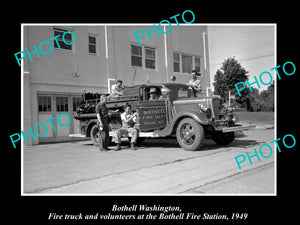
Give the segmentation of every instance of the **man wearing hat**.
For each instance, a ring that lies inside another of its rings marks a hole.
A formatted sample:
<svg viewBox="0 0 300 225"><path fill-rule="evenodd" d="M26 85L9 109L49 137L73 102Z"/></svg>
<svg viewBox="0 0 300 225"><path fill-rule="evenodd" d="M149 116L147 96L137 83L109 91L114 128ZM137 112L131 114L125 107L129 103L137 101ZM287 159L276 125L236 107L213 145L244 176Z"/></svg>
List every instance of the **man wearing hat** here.
<svg viewBox="0 0 300 225"><path fill-rule="evenodd" d="M197 70L193 70L192 73L192 79L186 84L190 87L188 88L193 91L194 95L194 97L197 97L197 94L201 92L202 89L200 80L198 78L197 80L197 75L201 76L201 75Z"/></svg>
<svg viewBox="0 0 300 225"><path fill-rule="evenodd" d="M149 101L162 100L163 98L163 96L159 94L156 88L154 86L152 89L151 87L149 92L150 96Z"/></svg>

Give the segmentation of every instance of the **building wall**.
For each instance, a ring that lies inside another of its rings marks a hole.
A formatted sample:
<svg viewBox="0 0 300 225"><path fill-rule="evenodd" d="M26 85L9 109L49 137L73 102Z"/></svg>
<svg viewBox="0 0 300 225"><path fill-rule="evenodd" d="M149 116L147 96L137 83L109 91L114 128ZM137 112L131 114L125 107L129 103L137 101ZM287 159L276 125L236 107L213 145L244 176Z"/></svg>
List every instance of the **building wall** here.
<svg viewBox="0 0 300 225"><path fill-rule="evenodd" d="M159 31L159 36L154 32L150 34L152 40L150 40L147 34L145 34L144 38L139 39L142 47L146 46L155 48L156 60L156 69L148 69L144 67L139 67L131 66L130 47L131 44L138 45L136 38L135 40L134 32L141 30L145 31L146 27L150 32L154 30L153 26L114 26L109 28L110 30L109 36L111 40L112 47L108 47L110 48L109 54L113 60L110 70L110 78L117 78L127 82L128 85L143 83L148 81L153 82L169 82L172 75L175 75L177 78L176 82L182 82L186 83L190 79L191 75L186 73L178 72L173 72L173 51L195 56L200 56L201 60L201 71L202 76L200 78L202 82L204 91L208 85L209 87L209 67L204 68L204 56L206 59L206 65L208 65L208 55L207 46L205 46L206 50L204 54L203 33L207 33L207 28L202 26L182 26L179 28L173 24L171 31L165 35ZM165 40L166 38L167 51L165 53ZM166 28L167 32L169 29L167 26ZM167 58L167 66L166 63L166 56ZM207 40L205 40L207 45Z"/></svg>
<svg viewBox="0 0 300 225"><path fill-rule="evenodd" d="M24 101L24 108L23 112L24 118L24 133L30 127L33 129L36 124L59 114L56 110L56 102L60 96L68 99L68 109L67 113L72 117L72 110L73 98L81 95L83 90L90 92L98 92L103 93L108 91L108 78L113 79L122 79L127 86L148 82L158 83L161 82L169 82L172 75L177 77L176 82L180 82L187 83L191 76L190 74L179 72L174 72L173 67L173 52L177 52L194 56L200 57L203 89L206 90L206 83L209 84L209 70L207 66L204 70L204 57L203 32L207 32L206 27L194 26L182 26L179 28L174 24L170 33L157 35L155 32L151 34L152 41L147 35L140 40L143 51L143 67L132 66L131 59L131 45L138 45L133 32L140 30L145 30L145 27L150 31L154 30L153 26L108 26L101 25L97 26L28 26L24 25L24 51L26 47L30 52L34 51L34 45L38 48L40 43L44 41L49 41L53 46L52 52L48 55L44 55L40 53L39 59L36 53L32 55L32 61L29 61L27 56L24 60ZM76 39L71 50L54 49L54 40L49 40L54 36L54 28L59 28L72 31L75 35ZM49 122L48 131L48 135L42 138L37 137L33 142L30 136L27 144L37 144L46 141L55 141L60 140L60 136L66 135L68 133L76 132L76 121L73 121L67 130L54 131ZM145 68L145 47L150 47L155 49L155 69ZM51 96L52 112L38 112L39 105L38 100L39 96ZM96 54L90 54L88 51L88 38L89 34L95 36L97 49ZM49 48L47 45L43 45L44 52L48 52ZM39 127L39 131L43 133L42 127ZM207 63L208 65L208 55L206 55ZM73 76L75 72L79 76Z"/></svg>
<svg viewBox="0 0 300 225"><path fill-rule="evenodd" d="M32 55L33 60L29 64L29 68L31 75L31 82L39 84L50 84L72 86L86 86L94 88L106 87L105 82L103 84L103 77L106 82L106 64L105 51L104 28L103 26L95 27L73 27L63 26L59 28L65 28L66 30L70 30L75 34L76 40L73 45L74 45L72 50L53 49L49 55L41 55L39 59L36 54ZM49 39L54 36L53 28L56 26L30 26L28 29L28 48L33 50L33 45L37 46L43 41L49 41L53 44L54 40L50 41ZM97 55L92 55L88 53L88 34L91 34L97 35ZM72 73L75 69L79 75L79 77L73 77Z"/></svg>
<svg viewBox="0 0 300 225"><path fill-rule="evenodd" d="M59 27L67 30L71 30L75 35L76 39L71 50L54 49L54 40L50 40L54 35L54 26L25 26L24 29L26 37L26 43L23 48L28 48L29 52L34 52L34 45L39 49L39 44L43 41L49 41L52 45L52 52L48 55L41 54L39 58L36 53L31 55L32 59L30 62L28 57L25 58L26 72L30 72L25 76L24 83L25 81L24 89L30 87L30 94L25 90L26 95L24 95L26 104L25 108L30 107L30 110L24 110L24 130L28 130L28 127L34 128L37 123L42 122L58 114L55 109L55 104L56 96L66 96L68 99L68 113L72 118L72 97L81 95L83 90L90 92L107 92L107 78L105 48L105 37L104 26L94 27L85 27L65 26ZM47 95L51 96L52 102L52 113L38 113L38 95ZM93 55L88 53L88 35L93 33L97 38L97 54ZM44 138L47 141L58 140L60 130L54 131L50 123L46 123L48 130L48 134ZM31 137L27 138L29 144L37 144L43 139L36 136L34 141ZM43 51L47 53L50 49L47 45L43 45ZM68 127L70 132L74 132L74 122ZM56 138L49 138L52 134ZM79 76L74 76L75 71ZM30 96L30 100L26 99Z"/></svg>
<svg viewBox="0 0 300 225"><path fill-rule="evenodd" d="M145 27L148 27L149 30L154 29L148 26L137 26L139 27L128 26L115 26L110 29L112 29L112 35L111 35L113 46L113 57L114 76L126 82L127 85L132 85L137 84L144 83L148 81L153 82L166 82L165 74L166 74L164 50L164 41L163 37L159 37L158 38L156 34L152 34L152 40L147 39L149 38L144 38L140 40L143 51L143 67L131 66L131 44L138 45L138 44L133 33L139 30L145 30ZM145 54L144 49L145 46L151 47L155 48L155 69L145 68L144 61Z"/></svg>
<svg viewBox="0 0 300 225"><path fill-rule="evenodd" d="M206 91L206 87L210 86L210 76L209 67L204 65L204 58L206 58L206 65L209 65L208 54L208 44L206 39L206 50L204 54L203 33L207 33L207 27L203 26L187 26L181 25L179 29L177 26L173 25L171 31L166 36L167 40L168 58L168 62L169 74L176 75L176 82L183 83L187 83L191 76L191 75L186 73L180 72L174 72L173 67L173 52L177 52L189 55L200 56L201 65L200 66L200 70L201 74L200 78L202 85L203 91ZM168 30L168 28L165 29Z"/></svg>

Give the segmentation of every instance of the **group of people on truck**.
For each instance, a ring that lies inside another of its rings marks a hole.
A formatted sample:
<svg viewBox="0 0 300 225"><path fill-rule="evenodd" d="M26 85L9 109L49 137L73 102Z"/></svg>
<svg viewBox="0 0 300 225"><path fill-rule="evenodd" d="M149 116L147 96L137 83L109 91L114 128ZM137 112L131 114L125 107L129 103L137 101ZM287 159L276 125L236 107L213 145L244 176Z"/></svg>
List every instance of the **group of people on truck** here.
<svg viewBox="0 0 300 225"><path fill-rule="evenodd" d="M200 74L197 70L192 70L192 77L186 85L188 85L190 90L193 92L194 97L197 97L198 95L202 90L202 88L201 83L199 79L197 79L197 76L201 76L201 72ZM111 93L110 95L114 97L122 96L123 94L123 89L124 89L122 80L117 80L115 84L112 85ZM160 95L156 88L151 88L149 92L150 96L149 100L161 100L165 97L162 95Z"/></svg>
<svg viewBox="0 0 300 225"><path fill-rule="evenodd" d="M111 92L110 96L115 97L123 96L123 81L121 80L117 80L115 84L112 85ZM149 91L149 96L150 96L148 100L150 101L157 100L163 100L164 98L164 96L160 94L156 88L155 87L151 87Z"/></svg>
<svg viewBox="0 0 300 225"><path fill-rule="evenodd" d="M128 102L124 106L124 112L121 114L122 126L121 128L117 130L116 137L116 150L121 150L121 138L128 135L130 133L132 137L130 142L131 142L131 150L137 150L136 144L138 136L138 129L134 126L136 122L137 112L133 113L131 110L131 106ZM99 136L99 145L100 151L108 151L108 145L110 141L109 134L108 117L109 119L108 108L106 107L107 99L107 95L101 95L100 100L96 107L96 113L99 124L100 135ZM197 93L201 92L201 85L200 80L197 79L197 76L201 74L194 70L192 72L192 79L187 84L193 93L195 97L197 97ZM117 80L115 84L112 85L111 93L110 95L114 97L123 96L123 80ZM160 93L155 87L151 87L149 91L149 101L162 100L166 97Z"/></svg>

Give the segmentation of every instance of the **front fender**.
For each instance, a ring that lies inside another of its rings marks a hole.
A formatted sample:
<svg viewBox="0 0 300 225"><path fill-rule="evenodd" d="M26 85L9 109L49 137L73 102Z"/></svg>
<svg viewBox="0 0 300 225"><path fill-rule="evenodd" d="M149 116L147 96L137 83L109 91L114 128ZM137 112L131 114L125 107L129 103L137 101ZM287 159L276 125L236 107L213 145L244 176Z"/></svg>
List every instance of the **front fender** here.
<svg viewBox="0 0 300 225"><path fill-rule="evenodd" d="M196 111L190 111L188 112L183 112L176 115L173 119L174 124L177 123L178 125L178 121L179 121L184 118L189 117L193 119L202 125L207 125L211 123L211 121L207 118L206 117L204 113L200 113Z"/></svg>
<svg viewBox="0 0 300 225"><path fill-rule="evenodd" d="M202 125L206 125L211 124L211 121L205 117L205 115L200 113L196 111L190 111L188 112L183 112L178 114L174 117L173 118L171 123L165 128L159 132L159 135L163 136L167 136L170 135L176 131L177 126L182 119L187 118L191 118L193 119L197 122Z"/></svg>

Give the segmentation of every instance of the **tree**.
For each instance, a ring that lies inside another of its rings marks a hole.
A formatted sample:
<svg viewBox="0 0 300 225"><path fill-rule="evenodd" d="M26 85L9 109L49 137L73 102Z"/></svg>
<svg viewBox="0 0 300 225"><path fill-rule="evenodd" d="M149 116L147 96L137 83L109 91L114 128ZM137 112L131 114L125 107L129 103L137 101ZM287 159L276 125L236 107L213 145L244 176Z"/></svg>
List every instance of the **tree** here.
<svg viewBox="0 0 300 225"><path fill-rule="evenodd" d="M214 93L221 96L222 99L225 99L225 94L226 86L224 82L224 75L222 71L218 69L215 75L214 80L215 82L213 83L214 87Z"/></svg>
<svg viewBox="0 0 300 225"><path fill-rule="evenodd" d="M230 57L224 61L221 68L217 70L214 79L215 82L213 84L215 88L214 94L221 95L224 99L226 96L226 92L229 91L233 94L236 93L235 84L239 82L245 82L248 77L248 73L234 57Z"/></svg>
<svg viewBox="0 0 300 225"><path fill-rule="evenodd" d="M236 96L236 102L241 104L243 106L247 106L248 111L274 111L274 82L268 86L267 90L264 90L259 93L259 89L252 87L252 93L247 86L243 91L242 89L241 93L242 97L239 97L237 93ZM251 102L251 105L248 104Z"/></svg>
<svg viewBox="0 0 300 225"><path fill-rule="evenodd" d="M263 101L265 103L265 107L262 109L265 111L274 111L274 81L268 86L267 90L265 90L261 92L259 97L261 101Z"/></svg>

